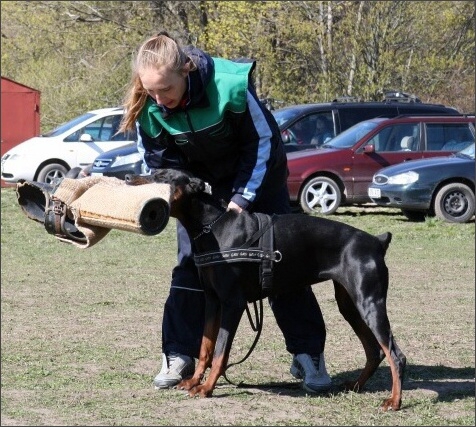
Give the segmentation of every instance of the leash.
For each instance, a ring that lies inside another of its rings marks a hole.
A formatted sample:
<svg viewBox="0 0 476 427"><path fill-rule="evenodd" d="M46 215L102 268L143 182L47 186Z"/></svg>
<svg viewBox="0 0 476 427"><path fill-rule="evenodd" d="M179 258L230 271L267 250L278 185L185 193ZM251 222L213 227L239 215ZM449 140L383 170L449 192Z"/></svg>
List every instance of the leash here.
<svg viewBox="0 0 476 427"><path fill-rule="evenodd" d="M206 234L210 233L211 231L212 226L222 218L226 212L224 212L220 215L213 221L207 225L204 226L202 230L197 236L193 237L193 240L196 240L203 235Z"/></svg>
<svg viewBox="0 0 476 427"><path fill-rule="evenodd" d="M257 331L255 338L250 348L247 353L240 361L229 364L225 367L225 371L223 374L224 379L230 384L239 387L244 385L243 381L237 384L231 381L226 375L226 371L231 367L242 363L250 356L256 345L258 341L262 331L263 321L263 301L261 298L259 301L259 317L258 317L256 300L253 303L255 318L256 326L253 322L248 306L246 306L246 311L251 327L253 331Z"/></svg>

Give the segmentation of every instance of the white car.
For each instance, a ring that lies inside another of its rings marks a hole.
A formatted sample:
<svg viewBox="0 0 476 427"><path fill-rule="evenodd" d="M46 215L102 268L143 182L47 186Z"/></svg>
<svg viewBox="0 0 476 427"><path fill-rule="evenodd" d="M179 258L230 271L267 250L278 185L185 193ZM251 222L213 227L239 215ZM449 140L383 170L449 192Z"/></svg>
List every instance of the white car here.
<svg viewBox="0 0 476 427"><path fill-rule="evenodd" d="M51 184L64 177L68 171L76 167L82 168L92 163L98 155L109 150L129 144L136 141L136 132L116 133L123 114L123 108L117 107L115 108L107 108L90 111L63 124L51 131L38 137L31 138L17 145L5 153L1 160L1 178L8 183L16 183L20 180L44 182Z"/></svg>

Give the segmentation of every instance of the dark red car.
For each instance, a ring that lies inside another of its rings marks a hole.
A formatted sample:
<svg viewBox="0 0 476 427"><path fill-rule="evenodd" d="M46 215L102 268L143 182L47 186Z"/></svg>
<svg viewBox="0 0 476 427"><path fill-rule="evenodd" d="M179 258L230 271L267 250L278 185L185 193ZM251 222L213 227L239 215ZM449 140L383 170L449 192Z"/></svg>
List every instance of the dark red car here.
<svg viewBox="0 0 476 427"><path fill-rule="evenodd" d="M475 141L475 116L460 115L458 116L401 116L393 118L377 118L361 122L346 130L318 148L287 153L289 170L288 185L291 201L299 204L304 212L311 213L332 214L342 205L371 203L367 190L372 181L373 175L380 169L387 166L416 159L448 155L464 148Z"/></svg>

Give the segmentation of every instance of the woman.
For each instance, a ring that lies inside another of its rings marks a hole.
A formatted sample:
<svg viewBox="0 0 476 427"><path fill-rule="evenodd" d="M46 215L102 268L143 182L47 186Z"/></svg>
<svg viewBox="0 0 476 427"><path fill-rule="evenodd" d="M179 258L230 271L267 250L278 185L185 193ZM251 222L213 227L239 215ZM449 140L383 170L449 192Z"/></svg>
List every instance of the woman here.
<svg viewBox="0 0 476 427"><path fill-rule="evenodd" d="M182 49L167 33L162 32L142 43L133 64L131 87L125 102L125 114L120 131L137 128L139 149L147 166L152 170L159 168L184 168L210 184L214 194L228 201L228 210L283 214L290 212L289 196L286 183L287 162L278 126L272 115L259 101L251 80L255 61L235 62L211 56L199 49L190 47ZM170 293L165 305L162 327L162 369L154 380L155 388L171 387L193 373L200 346L204 319L204 296L193 259L191 244L183 227L177 221L178 251L178 265L173 269ZM290 295L268 299L285 340L287 350L294 355L290 371L297 378L303 379L303 387L311 393L326 391L331 387L331 380L326 371L323 353L326 335L324 321L316 299L310 288Z"/></svg>

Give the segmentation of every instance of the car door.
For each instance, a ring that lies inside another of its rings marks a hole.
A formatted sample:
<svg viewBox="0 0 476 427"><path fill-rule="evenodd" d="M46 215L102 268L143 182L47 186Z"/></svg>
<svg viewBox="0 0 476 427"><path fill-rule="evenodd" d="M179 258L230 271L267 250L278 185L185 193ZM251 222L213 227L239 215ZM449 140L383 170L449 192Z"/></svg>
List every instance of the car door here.
<svg viewBox="0 0 476 427"><path fill-rule="evenodd" d="M70 157L69 164L74 164L83 167L91 164L98 155L109 150L123 146L135 141L136 137L135 132L118 133L119 125L123 115L119 113L98 118L82 127L64 139L64 143L67 147L68 156Z"/></svg>
<svg viewBox="0 0 476 427"><path fill-rule="evenodd" d="M357 143L353 155L350 174L351 179L346 185L350 199L368 199L367 189L375 172L383 167L424 157L421 147L421 126L419 122L413 123L408 123L390 124L384 127L366 141ZM374 145L374 150L367 152L364 147Z"/></svg>

